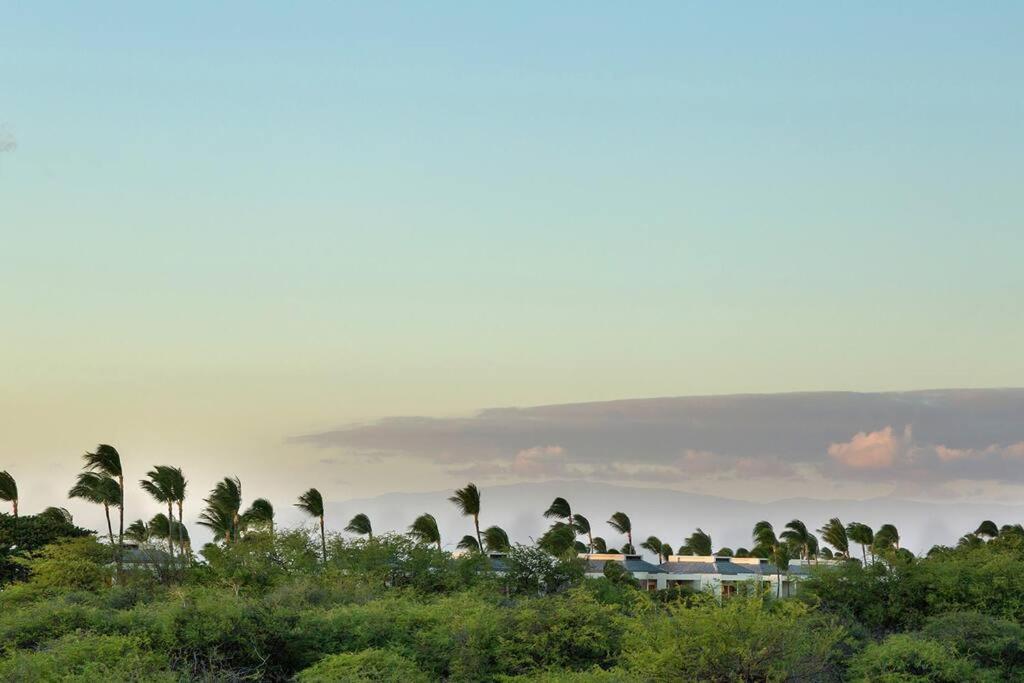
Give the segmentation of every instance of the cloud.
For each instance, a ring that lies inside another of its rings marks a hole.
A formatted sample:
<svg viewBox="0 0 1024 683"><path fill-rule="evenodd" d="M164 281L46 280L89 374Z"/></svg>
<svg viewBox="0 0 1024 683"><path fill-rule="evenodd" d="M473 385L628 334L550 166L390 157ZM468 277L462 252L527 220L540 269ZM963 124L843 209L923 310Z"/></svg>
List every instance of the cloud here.
<svg viewBox="0 0 1024 683"><path fill-rule="evenodd" d="M866 394L835 392L647 399L486 410L471 416L450 418L394 417L294 438L300 442L336 451L339 457L349 458L372 453L378 457L399 456L431 463L446 471L499 480L566 478L664 483L818 477L849 481L942 483L957 480L1024 480L1024 389L1002 390L959 390Z"/></svg>
<svg viewBox="0 0 1024 683"><path fill-rule="evenodd" d="M912 428L908 424L902 436L894 435L892 426L888 426L882 430L868 433L859 431L849 442L831 444L826 451L836 462L845 467L857 470L884 470L892 467L912 440Z"/></svg>

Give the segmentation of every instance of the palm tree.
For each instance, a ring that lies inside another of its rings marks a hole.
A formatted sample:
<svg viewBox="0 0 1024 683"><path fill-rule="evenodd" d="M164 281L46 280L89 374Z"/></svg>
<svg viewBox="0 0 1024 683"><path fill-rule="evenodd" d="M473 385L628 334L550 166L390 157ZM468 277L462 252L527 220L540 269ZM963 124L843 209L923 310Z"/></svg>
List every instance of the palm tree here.
<svg viewBox="0 0 1024 683"><path fill-rule="evenodd" d="M739 547L734 550L733 557L740 558L745 558L752 557L752 554L750 550L744 547Z"/></svg>
<svg viewBox="0 0 1024 683"><path fill-rule="evenodd" d="M714 553L714 557L734 557L734 551L729 547L723 547Z"/></svg>
<svg viewBox="0 0 1024 683"><path fill-rule="evenodd" d="M348 532L366 536L372 541L373 537L372 526L369 517L363 513L359 513L353 516L344 530Z"/></svg>
<svg viewBox="0 0 1024 683"><path fill-rule="evenodd" d="M437 522L433 515L425 513L415 519L413 523L409 528L409 535L420 543L431 544L436 544L439 552L441 549L441 538Z"/></svg>
<svg viewBox="0 0 1024 683"><path fill-rule="evenodd" d="M782 543L775 533L772 525L767 521L763 520L755 524L752 535L755 544L754 555L765 556L771 559L776 569L777 597L781 597L781 570L784 565L788 571L789 553L789 547L787 543Z"/></svg>
<svg viewBox="0 0 1024 683"><path fill-rule="evenodd" d="M140 544L147 542L149 538L149 530L146 523L141 518L129 524L125 532L125 537L134 542Z"/></svg>
<svg viewBox="0 0 1024 683"><path fill-rule="evenodd" d="M570 525L560 522L556 522L537 540L537 546L552 555L560 557L566 554L571 550L575 550L575 530Z"/></svg>
<svg viewBox="0 0 1024 683"><path fill-rule="evenodd" d="M612 528L618 532L627 536L627 540L628 552L624 546L623 551L624 554L630 554L633 552L632 531L631 520L624 512L615 512L607 522Z"/></svg>
<svg viewBox="0 0 1024 683"><path fill-rule="evenodd" d="M88 452L83 455L86 470L101 473L116 480L121 496L116 504L119 510L119 543L123 542L124 526L124 513L123 504L124 482L122 465L120 456L115 447L105 444L99 444L94 452Z"/></svg>
<svg viewBox="0 0 1024 683"><path fill-rule="evenodd" d="M899 550L900 548L899 542L900 538L897 528L892 524L883 524L874 535L873 546L873 550L888 550L892 549Z"/></svg>
<svg viewBox="0 0 1024 683"><path fill-rule="evenodd" d="M268 527L272 536L274 532L274 508L270 501L265 498L257 498L252 502L247 510L242 514L242 525L247 527L251 525L259 527L263 526Z"/></svg>
<svg viewBox="0 0 1024 683"><path fill-rule="evenodd" d="M791 544L800 551L800 557L806 560L810 560L812 556L812 548L816 550L817 546L817 540L802 521L794 519L787 524L784 531L780 535L781 539Z"/></svg>
<svg viewBox="0 0 1024 683"><path fill-rule="evenodd" d="M73 518L71 514L66 508L50 506L46 508L38 515L39 517L54 520L58 522L69 524L73 524Z"/></svg>
<svg viewBox="0 0 1024 683"><path fill-rule="evenodd" d="M560 497L556 497L550 506L544 513L544 517L568 521L571 521L573 517L570 506L566 499Z"/></svg>
<svg viewBox="0 0 1024 683"><path fill-rule="evenodd" d="M158 538L168 543L169 548L171 543L173 527L173 519L161 512L154 515L146 525L146 529L148 536L155 539Z"/></svg>
<svg viewBox="0 0 1024 683"><path fill-rule="evenodd" d="M312 517L319 519L323 561L326 565L327 559L327 553L325 532L324 503L321 493L315 488L311 488L299 497L298 502L294 505Z"/></svg>
<svg viewBox="0 0 1024 683"><path fill-rule="evenodd" d="M19 508L18 506L19 500L17 484L14 478L6 471L0 471L0 501L8 502L12 504L13 514L14 519L17 520L19 515Z"/></svg>
<svg viewBox="0 0 1024 683"><path fill-rule="evenodd" d="M647 550L652 553L658 558L661 559L663 544L656 536L649 536L646 540L640 544L640 547Z"/></svg>
<svg viewBox="0 0 1024 683"><path fill-rule="evenodd" d="M578 534L585 534L588 538L588 552L593 553L594 551L594 539L592 535L592 530L588 519L582 515L578 514L574 514L572 517L572 525Z"/></svg>
<svg viewBox="0 0 1024 683"><path fill-rule="evenodd" d="M184 549L188 535L184 525L183 516L183 504L186 496L187 482L180 467L167 467L166 473L172 500L176 505L178 513L177 524L172 524L172 531L176 531L180 548Z"/></svg>
<svg viewBox="0 0 1024 683"><path fill-rule="evenodd" d="M976 548L984 544L985 540L973 533L963 535L958 541L957 546L959 548Z"/></svg>
<svg viewBox="0 0 1024 683"><path fill-rule="evenodd" d="M712 551L713 545L711 536L705 532L701 528L697 528L695 532L688 537L680 548L680 554L703 556L707 556L712 555Z"/></svg>
<svg viewBox="0 0 1024 683"><path fill-rule="evenodd" d="M989 520L984 520L974 532L974 534L981 537L985 537L989 539L996 538L999 534L999 529L993 521ZM0 495L0 499L2 499L2 495Z"/></svg>
<svg viewBox="0 0 1024 683"><path fill-rule="evenodd" d="M821 535L823 541L827 543L839 553L845 556L849 556L849 540L846 527L842 523L839 518L832 518L825 525L817 530Z"/></svg>
<svg viewBox="0 0 1024 683"><path fill-rule="evenodd" d="M200 524L214 531L218 537L223 537L226 543L230 543L238 539L242 525L240 509L242 504L242 488L240 480L236 477L226 477L215 485L208 498L204 499L206 507L200 517Z"/></svg>
<svg viewBox="0 0 1024 683"><path fill-rule="evenodd" d="M858 522L852 522L846 528L848 539L861 545L862 549L863 562L867 564L867 548L873 544L874 538L874 533L871 527L865 524Z"/></svg>
<svg viewBox="0 0 1024 683"><path fill-rule="evenodd" d="M480 552L480 547L477 540L474 536L468 534L463 536L456 546L456 548L478 553Z"/></svg>
<svg viewBox="0 0 1024 683"><path fill-rule="evenodd" d="M79 474L75 485L69 490L68 497L73 498L79 498L93 503L102 505L107 522L109 539L114 553L115 562L119 560L118 548L115 544L110 514L110 507L119 505L122 499L122 490L117 481L108 475L92 471L87 471Z"/></svg>
<svg viewBox="0 0 1024 683"><path fill-rule="evenodd" d="M474 526L478 547L482 547L482 542L479 524L479 516L481 505L481 497L480 492L474 483L470 482L467 486L461 489L457 489L449 499L459 510L463 516L473 516Z"/></svg>
<svg viewBox="0 0 1024 683"><path fill-rule="evenodd" d="M171 535L174 518L173 513L173 505L175 501L175 496L172 467L159 464L147 473L147 479L140 480L140 487L156 501L167 505L167 524L163 529ZM167 540L169 553L173 559L174 553L174 544L173 539L169 534Z"/></svg>
<svg viewBox="0 0 1024 683"><path fill-rule="evenodd" d="M591 540L591 552L596 553L607 553L608 551L607 545L605 540L601 537L593 537Z"/></svg>
<svg viewBox="0 0 1024 683"><path fill-rule="evenodd" d="M501 528L497 526L491 526L483 531L483 538L486 550L490 552L503 552L508 551L511 545L507 533Z"/></svg>

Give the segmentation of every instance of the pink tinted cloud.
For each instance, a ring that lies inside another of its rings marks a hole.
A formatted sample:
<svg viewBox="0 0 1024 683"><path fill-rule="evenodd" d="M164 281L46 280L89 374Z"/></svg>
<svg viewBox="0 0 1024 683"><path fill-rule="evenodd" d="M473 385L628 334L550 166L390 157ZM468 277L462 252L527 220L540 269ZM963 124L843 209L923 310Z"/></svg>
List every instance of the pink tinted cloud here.
<svg viewBox="0 0 1024 683"><path fill-rule="evenodd" d="M827 450L829 456L837 463L844 467L857 470L882 470L892 468L905 455L912 440L912 430L908 424L902 436L895 434L890 426L878 431L856 433L850 441L841 443L832 443Z"/></svg>

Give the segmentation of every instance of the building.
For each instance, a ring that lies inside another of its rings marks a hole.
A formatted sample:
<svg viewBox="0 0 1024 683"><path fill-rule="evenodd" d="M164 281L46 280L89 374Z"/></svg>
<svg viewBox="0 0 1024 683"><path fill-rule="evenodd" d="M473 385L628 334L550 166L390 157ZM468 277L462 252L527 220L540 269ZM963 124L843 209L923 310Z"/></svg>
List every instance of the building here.
<svg viewBox="0 0 1024 683"><path fill-rule="evenodd" d="M637 554L626 555L610 553L603 554L599 553L593 554L584 553L578 556L586 562L585 571L585 576L589 578L599 578L604 576L605 567L608 562L619 562L628 570L639 583L641 589L652 591L665 587L664 570L660 567L642 559L641 555Z"/></svg>

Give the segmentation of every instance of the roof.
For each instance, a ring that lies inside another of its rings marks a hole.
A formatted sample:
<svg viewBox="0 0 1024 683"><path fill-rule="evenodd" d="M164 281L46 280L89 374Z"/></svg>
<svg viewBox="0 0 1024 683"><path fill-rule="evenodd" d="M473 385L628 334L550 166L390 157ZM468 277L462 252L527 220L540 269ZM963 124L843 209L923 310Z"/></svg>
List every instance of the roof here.
<svg viewBox="0 0 1024 683"><path fill-rule="evenodd" d="M143 548L136 546L128 546L122 549L121 558L123 564L169 564L177 558L172 558L166 551L156 548Z"/></svg>
<svg viewBox="0 0 1024 683"><path fill-rule="evenodd" d="M658 566L641 559L637 559L632 556L619 556L625 559L606 559L584 558L586 562L585 573L603 573L606 562L618 562L624 565L625 569L634 573L646 573L651 574L664 573L664 571Z"/></svg>
<svg viewBox="0 0 1024 683"><path fill-rule="evenodd" d="M730 558L714 557L700 558L670 561L662 564L661 568L665 573L680 574L716 574L726 576L754 576L776 574L776 569L774 565L767 563L742 563L732 562Z"/></svg>

